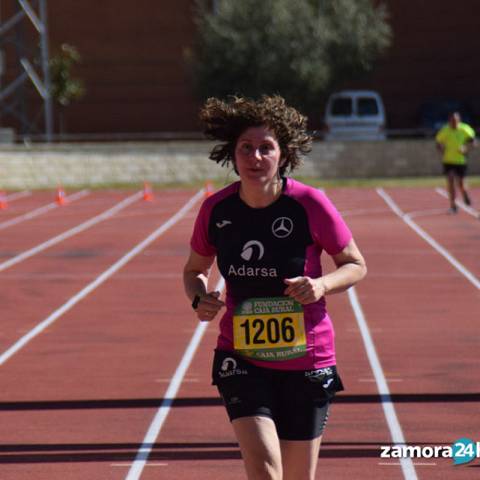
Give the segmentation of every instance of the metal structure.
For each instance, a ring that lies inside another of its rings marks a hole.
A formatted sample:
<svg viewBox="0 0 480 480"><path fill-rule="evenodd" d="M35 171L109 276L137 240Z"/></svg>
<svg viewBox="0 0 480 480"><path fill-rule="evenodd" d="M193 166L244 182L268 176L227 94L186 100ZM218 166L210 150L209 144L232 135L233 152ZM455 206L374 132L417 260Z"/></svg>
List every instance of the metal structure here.
<svg viewBox="0 0 480 480"><path fill-rule="evenodd" d="M51 86L49 70L49 59L47 25L47 0L0 0L0 123L5 118L10 117L18 127L20 134L24 137L31 135L39 136L49 143L52 139L53 129L53 107L51 95ZM9 18L3 18L6 10L5 3L9 3ZM6 76L8 83L3 84ZM8 73L4 78L1 73Z"/></svg>

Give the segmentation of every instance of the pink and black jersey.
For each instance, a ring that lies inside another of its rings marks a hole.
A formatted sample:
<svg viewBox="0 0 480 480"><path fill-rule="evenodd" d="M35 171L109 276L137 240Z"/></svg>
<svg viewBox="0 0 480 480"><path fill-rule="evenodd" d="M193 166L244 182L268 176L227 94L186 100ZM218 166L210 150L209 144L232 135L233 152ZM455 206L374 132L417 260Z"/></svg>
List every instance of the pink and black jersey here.
<svg viewBox="0 0 480 480"><path fill-rule="evenodd" d="M284 180L283 193L275 202L264 208L252 208L243 202L239 194L240 182L236 182L206 199L201 208L196 221L191 241L191 248L201 256L216 256L219 269L226 282L226 299L227 309L220 322L220 333L217 347L222 350L233 350L233 312L238 304L250 298L282 297L286 286L283 279L301 276L318 277L322 275L320 256L324 249L330 255L340 254L352 237L349 229L329 199L319 190L289 178ZM289 370L306 370L335 365L334 330L326 310L325 298L315 303L303 306L305 327L306 352L303 356L278 362L248 360L257 365L270 368Z"/></svg>

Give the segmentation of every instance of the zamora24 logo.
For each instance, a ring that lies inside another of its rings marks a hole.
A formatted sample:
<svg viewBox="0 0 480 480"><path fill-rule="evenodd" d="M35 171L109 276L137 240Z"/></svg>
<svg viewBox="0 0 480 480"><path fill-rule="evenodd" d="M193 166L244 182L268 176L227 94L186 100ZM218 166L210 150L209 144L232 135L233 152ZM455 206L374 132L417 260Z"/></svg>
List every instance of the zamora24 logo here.
<svg viewBox="0 0 480 480"><path fill-rule="evenodd" d="M450 446L429 446L403 445L381 446L380 458L452 458L454 465L459 465L468 463L472 461L476 458L480 458L480 443L467 438L460 438Z"/></svg>

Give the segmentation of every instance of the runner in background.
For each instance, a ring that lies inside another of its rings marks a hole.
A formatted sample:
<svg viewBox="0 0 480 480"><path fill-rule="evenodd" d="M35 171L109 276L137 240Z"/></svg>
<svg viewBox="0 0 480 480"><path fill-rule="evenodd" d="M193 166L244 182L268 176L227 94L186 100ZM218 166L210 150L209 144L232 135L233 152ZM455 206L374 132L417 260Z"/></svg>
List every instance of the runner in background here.
<svg viewBox="0 0 480 480"><path fill-rule="evenodd" d="M363 278L366 272L365 263L346 224L328 198L319 190L286 177L286 173L296 168L311 146L311 139L306 132L306 119L279 96L263 97L257 101L236 97L227 102L212 98L205 103L200 115L207 137L220 143L213 148L209 158L223 165L231 164L241 179L204 200L195 223L189 258L184 269L185 290L200 321L211 321L224 308L212 370L213 381L221 395L238 441L249 479L309 480L314 478L322 434L332 398L343 386L336 369L333 325L326 309L325 295L344 291ZM215 258L227 287L225 305L219 294L207 290L208 275ZM323 250L333 258L336 268L328 274L323 274L320 257Z"/></svg>
<svg viewBox="0 0 480 480"><path fill-rule="evenodd" d="M457 183L465 204L470 205L471 201L466 188L465 182L465 178L467 170L467 155L470 149L474 146L475 132L468 124L461 122L461 117L458 112L454 112L449 115L448 123L437 133L435 139L438 150L442 153L443 167L443 171L446 177L450 204L449 213L457 213L457 207L455 202L456 196L456 192L455 183Z"/></svg>

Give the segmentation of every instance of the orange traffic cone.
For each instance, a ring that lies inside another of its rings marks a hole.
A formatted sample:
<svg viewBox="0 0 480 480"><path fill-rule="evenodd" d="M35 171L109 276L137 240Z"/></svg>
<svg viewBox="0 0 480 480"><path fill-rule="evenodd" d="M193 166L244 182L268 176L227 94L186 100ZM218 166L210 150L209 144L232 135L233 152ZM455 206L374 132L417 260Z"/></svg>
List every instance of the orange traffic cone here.
<svg viewBox="0 0 480 480"><path fill-rule="evenodd" d="M56 203L60 206L62 206L66 204L66 197L65 190L62 188L64 187L59 186L56 191L55 199Z"/></svg>
<svg viewBox="0 0 480 480"><path fill-rule="evenodd" d="M205 197L207 198L214 194L214 190L213 185L211 181L209 180L207 180L205 184Z"/></svg>
<svg viewBox="0 0 480 480"><path fill-rule="evenodd" d="M143 199L146 201L153 201L154 195L153 197L153 192L151 186L148 182L144 182Z"/></svg>
<svg viewBox="0 0 480 480"><path fill-rule="evenodd" d="M7 209L8 207L7 196L5 192L4 191L0 191L0 209Z"/></svg>

